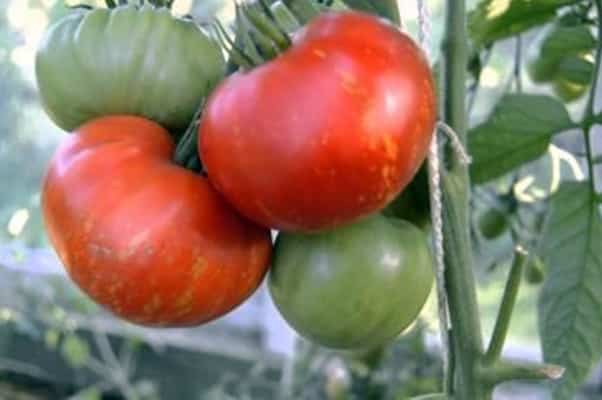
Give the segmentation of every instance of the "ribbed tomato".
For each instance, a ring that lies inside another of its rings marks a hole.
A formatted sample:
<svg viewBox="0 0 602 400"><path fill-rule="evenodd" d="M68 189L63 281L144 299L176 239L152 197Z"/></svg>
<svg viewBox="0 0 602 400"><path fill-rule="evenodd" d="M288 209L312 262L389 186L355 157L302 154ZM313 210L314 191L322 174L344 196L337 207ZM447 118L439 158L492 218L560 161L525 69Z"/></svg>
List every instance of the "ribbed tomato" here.
<svg viewBox="0 0 602 400"><path fill-rule="evenodd" d="M199 128L199 148L210 180L241 213L262 225L288 231L310 231L333 227L381 209L397 195L410 181L426 156L436 117L435 90L429 66L422 52L407 35L375 17L355 12L325 13L316 18L296 36L291 48L275 59L250 71L236 74L223 81L210 98Z"/></svg>
<svg viewBox="0 0 602 400"><path fill-rule="evenodd" d="M269 232L239 217L210 186L206 179L174 164L170 160L174 147L167 131L155 123L138 117L114 116L94 120L84 125L64 140L53 159L44 182L42 198L43 213L50 240L73 280L94 300L123 318L139 324L161 326L178 326L198 324L219 317L234 308L255 291L265 274L271 256L271 240Z"/></svg>
<svg viewBox="0 0 602 400"><path fill-rule="evenodd" d="M36 55L36 76L42 104L50 117L59 127L69 131L92 119L107 115L122 114L138 115L152 120L177 133L185 129L190 122L200 102L223 76L225 69L225 63L218 45L191 20L175 18L167 8L155 8L148 4L140 7L131 3L111 9L75 10L51 26L41 43Z"/></svg>

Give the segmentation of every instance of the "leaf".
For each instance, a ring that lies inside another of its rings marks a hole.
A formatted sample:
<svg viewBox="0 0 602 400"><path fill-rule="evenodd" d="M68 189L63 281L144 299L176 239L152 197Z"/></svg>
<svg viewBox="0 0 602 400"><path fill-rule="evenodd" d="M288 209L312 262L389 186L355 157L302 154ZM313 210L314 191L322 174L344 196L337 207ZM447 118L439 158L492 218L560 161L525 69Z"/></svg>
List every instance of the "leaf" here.
<svg viewBox="0 0 602 400"><path fill-rule="evenodd" d="M477 47L485 47L498 40L510 37L536 26L544 24L555 17L557 8L577 3L581 0L481 0L474 10L469 13L468 24L470 34Z"/></svg>
<svg viewBox="0 0 602 400"><path fill-rule="evenodd" d="M90 357L90 351L88 343L76 335L75 334L67 335L63 341L61 349L61 353L66 361L73 367L80 367L86 364Z"/></svg>
<svg viewBox="0 0 602 400"><path fill-rule="evenodd" d="M388 19L399 26L400 24L400 18L398 5L396 0L343 0L351 8L369 13L383 17Z"/></svg>
<svg viewBox="0 0 602 400"><path fill-rule="evenodd" d="M470 170L472 179L476 183L482 183L501 176L525 163L536 159L545 153L554 134L574 126L564 105L552 97L539 95L511 94L504 96L496 106L492 114L486 122L474 128L469 132L468 143L469 150L473 159Z"/></svg>
<svg viewBox="0 0 602 400"><path fill-rule="evenodd" d="M539 302L539 328L542 338L542 344L545 360L565 367L566 371L563 378L555 388L554 398L559 400L572 399L578 386L583 382L593 364L598 361L602 355L602 245L602 222L596 201L596 195L587 182L567 182L562 185L551 201L550 212L544 231L539 252L548 269Z"/></svg>

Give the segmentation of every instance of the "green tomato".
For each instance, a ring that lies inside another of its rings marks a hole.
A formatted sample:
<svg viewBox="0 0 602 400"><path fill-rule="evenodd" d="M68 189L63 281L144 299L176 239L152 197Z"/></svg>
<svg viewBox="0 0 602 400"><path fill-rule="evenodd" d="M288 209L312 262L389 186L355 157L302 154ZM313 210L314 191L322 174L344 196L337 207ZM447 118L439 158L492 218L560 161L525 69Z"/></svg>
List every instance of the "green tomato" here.
<svg viewBox="0 0 602 400"><path fill-rule="evenodd" d="M115 114L128 114L141 116L155 121L173 132L184 130L191 121L202 99L223 76L225 69L225 62L219 46L202 31L194 22L173 17L168 9L148 6L138 7L132 5L108 9L76 10L54 24L46 34L37 52L35 70L42 103L50 118L61 128L70 131L96 117Z"/></svg>
<svg viewBox="0 0 602 400"><path fill-rule="evenodd" d="M505 214L499 210L492 208L489 209L479 216L478 222L480 231L485 238L490 239L495 239L501 236L508 228L508 223L507 218Z"/></svg>
<svg viewBox="0 0 602 400"><path fill-rule="evenodd" d="M588 86L568 81L560 78L555 81L553 87L554 91L564 102L569 103L577 100L581 98L588 90Z"/></svg>
<svg viewBox="0 0 602 400"><path fill-rule="evenodd" d="M545 57L539 56L528 63L528 67L527 70L533 82L538 83L545 83L549 82L553 80L556 74L558 67L559 62L556 58Z"/></svg>
<svg viewBox="0 0 602 400"><path fill-rule="evenodd" d="M525 271L525 278L528 283L534 285L541 283L545 278L545 268L543 262L539 256L533 255L527 264Z"/></svg>
<svg viewBox="0 0 602 400"><path fill-rule="evenodd" d="M425 303L433 285L433 271L430 250L424 233L408 222L379 215L373 215L353 224L315 234L301 234L281 233L276 240L272 270L269 277L269 289L275 304L284 318L301 335L323 346L339 349L351 349L372 348L389 342L414 321Z"/></svg>

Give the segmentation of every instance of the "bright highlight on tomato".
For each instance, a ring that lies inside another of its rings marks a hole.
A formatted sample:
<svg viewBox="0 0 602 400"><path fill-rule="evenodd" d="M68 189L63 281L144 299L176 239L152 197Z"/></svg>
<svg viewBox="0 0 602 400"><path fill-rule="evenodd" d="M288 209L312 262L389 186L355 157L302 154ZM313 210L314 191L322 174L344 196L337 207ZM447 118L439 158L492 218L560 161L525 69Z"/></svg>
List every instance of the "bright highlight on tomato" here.
<svg viewBox="0 0 602 400"><path fill-rule="evenodd" d="M291 48L275 59L250 71L236 74L226 79L212 95L205 110L199 130L199 149L211 182L242 214L265 226L287 231L314 231L334 227L381 209L408 184L425 158L435 124L436 110L434 86L427 60L411 39L394 27L375 17L355 12L321 14L297 35Z"/></svg>
<svg viewBox="0 0 602 400"><path fill-rule="evenodd" d="M167 131L155 123L138 117L114 116L94 120L84 125L64 140L53 159L44 182L42 197L43 214L50 240L72 279L94 300L122 318L140 324L158 326L183 326L203 323L223 315L238 305L254 292L264 277L270 260L271 250L270 233L239 217L210 186L206 179L170 162L174 147Z"/></svg>
<svg viewBox="0 0 602 400"><path fill-rule="evenodd" d="M411 224L402 220L375 215L337 229L316 234L300 234L280 233L276 242L272 269L268 280L271 295L282 316L303 336L321 345L339 349L353 349L374 347L392 340L415 320L430 292L433 282L432 260L424 233Z"/></svg>

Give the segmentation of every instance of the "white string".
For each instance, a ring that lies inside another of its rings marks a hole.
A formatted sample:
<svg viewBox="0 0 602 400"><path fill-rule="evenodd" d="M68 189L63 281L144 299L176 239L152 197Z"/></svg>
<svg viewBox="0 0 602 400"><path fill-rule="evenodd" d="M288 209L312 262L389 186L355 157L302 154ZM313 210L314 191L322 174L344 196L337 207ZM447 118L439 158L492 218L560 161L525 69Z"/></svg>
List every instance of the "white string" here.
<svg viewBox="0 0 602 400"><path fill-rule="evenodd" d="M440 163L438 137L438 129L440 124L437 124L429 149L428 162L430 202L433 237L433 244L435 255L435 263L437 287L438 312L442 350L444 383L448 381L449 363L449 339L448 332L451 326L449 315L447 296L445 289L445 270L443 236L442 203L442 198L440 174ZM430 62L431 54L431 26L429 10L425 0L417 0L419 36L420 44Z"/></svg>
<svg viewBox="0 0 602 400"><path fill-rule="evenodd" d="M450 140L450 143L453 149L461 164L465 166L469 165L472 161L472 157L467 153L466 149L460 140L456 132L448 125L444 122L440 121L436 124L438 129L446 134Z"/></svg>

